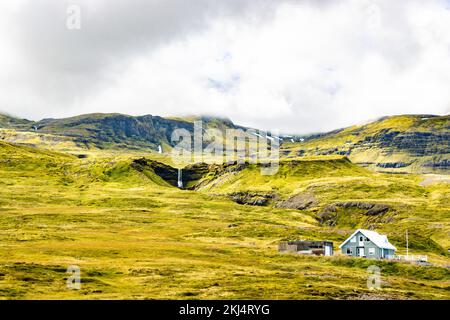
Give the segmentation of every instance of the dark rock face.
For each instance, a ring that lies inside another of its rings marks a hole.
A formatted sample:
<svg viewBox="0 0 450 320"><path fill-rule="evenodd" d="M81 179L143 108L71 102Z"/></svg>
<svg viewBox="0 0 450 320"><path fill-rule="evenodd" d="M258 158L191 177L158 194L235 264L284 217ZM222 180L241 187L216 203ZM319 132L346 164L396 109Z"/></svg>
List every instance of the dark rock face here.
<svg viewBox="0 0 450 320"><path fill-rule="evenodd" d="M207 164L205 163L189 165L183 168L183 181L187 181L191 185L187 189L197 189L203 185L220 176L227 173L237 173L241 171L249 165L247 163L241 164L236 163L238 162L228 162L230 163L218 164Z"/></svg>
<svg viewBox="0 0 450 320"><path fill-rule="evenodd" d="M64 135L74 137L76 141L84 144L91 143L101 148L106 143L111 143L120 144L126 147L127 145L148 146L152 147L163 142L170 144L172 132L176 129L183 129L193 132L193 124L188 122L172 120L150 115L135 117L118 114L95 114L91 115L85 115L77 117L64 119L46 119L33 124L39 127L40 132Z"/></svg>
<svg viewBox="0 0 450 320"><path fill-rule="evenodd" d="M450 159L443 159L445 160L437 161L427 161L424 165L425 167L440 168L450 168Z"/></svg>
<svg viewBox="0 0 450 320"><path fill-rule="evenodd" d="M450 147L450 133L446 132L432 133L434 132L407 132L391 131L388 129L384 129L375 135L366 137L364 140L354 145L362 147L366 145L374 145L387 150L400 150L409 152L412 156L419 156L441 154L449 153Z"/></svg>
<svg viewBox="0 0 450 320"><path fill-rule="evenodd" d="M377 167L386 168L399 168L406 167L410 165L410 163L398 162L392 162L390 163L377 163Z"/></svg>
<svg viewBox="0 0 450 320"><path fill-rule="evenodd" d="M335 154L338 155L347 156L351 154L352 150L351 148L347 148L349 147L338 149L340 148L334 147L336 148L324 149L320 149L315 152L316 155L331 155Z"/></svg>
<svg viewBox="0 0 450 320"><path fill-rule="evenodd" d="M178 169L162 163L144 158L133 160L132 167L141 172L145 170L151 169L157 175L170 184L174 186L178 186ZM183 184L185 185L192 181L196 181L202 178L205 174L209 172L209 166L206 164L195 164L182 169L182 176Z"/></svg>
<svg viewBox="0 0 450 320"><path fill-rule="evenodd" d="M302 193L293 196L286 200L278 202L275 206L275 207L280 208L303 210L311 207L317 204L318 202L314 194L310 193Z"/></svg>
<svg viewBox="0 0 450 320"><path fill-rule="evenodd" d="M162 163L156 161L150 160L143 158L139 159L135 159L131 165L134 169L140 172L144 172L150 169L156 174L164 180L173 186L177 186L178 176L178 169L172 167Z"/></svg>
<svg viewBox="0 0 450 320"><path fill-rule="evenodd" d="M365 167L375 164L372 162L358 162L357 164L361 166Z"/></svg>
<svg viewBox="0 0 450 320"><path fill-rule="evenodd" d="M337 203L330 204L323 208L321 212L318 215L318 219L320 223L332 226L336 225L338 216L338 208L356 208L360 209L365 210L362 214L366 216L375 216L382 215L389 211L390 207L385 204L377 204L362 202L339 202Z"/></svg>
<svg viewBox="0 0 450 320"><path fill-rule="evenodd" d="M162 140L170 143L173 130L180 128L188 130L192 130L192 124L167 120L159 117L147 116L132 118L121 116L113 118L107 118L100 122L99 129L97 130L93 130L96 138L100 140L112 141L119 143L124 139L135 139L156 144Z"/></svg>
<svg viewBox="0 0 450 320"><path fill-rule="evenodd" d="M222 174L229 172L238 172L244 169L248 164L238 164L235 162L224 164L211 164L211 165L204 163L189 165L182 169L182 179L186 189L194 189L198 187L200 182L205 176L209 176L212 179ZM144 158L134 160L131 166L136 170L140 172L145 172L145 170L152 170L154 173L173 186L177 186L178 178L178 169L162 163Z"/></svg>
<svg viewBox="0 0 450 320"><path fill-rule="evenodd" d="M194 125L192 121L185 121L182 119L172 119L149 115L135 117L121 114L89 114L70 118L60 119L45 119L38 122L31 122L27 125L29 130L34 130L33 127L38 127L40 132L66 136L74 138L75 142L87 145L91 144L101 148L107 148L113 145L117 147L128 148L138 148L149 147L154 149L163 143L174 146L178 141L172 143L171 138L174 130L181 129L193 134L194 129ZM239 129L245 129L247 128L237 126L227 119L208 117L202 117L198 119L202 121L204 128L215 128L223 131L228 128ZM205 137L203 143L204 147L211 142ZM3 122L0 116L0 127Z"/></svg>
<svg viewBox="0 0 450 320"><path fill-rule="evenodd" d="M184 168L183 168L182 172L183 174L183 178L187 181L195 181L199 180L205 175L210 172L211 168L211 166L205 163L199 163L201 164L196 164L190 165Z"/></svg>
<svg viewBox="0 0 450 320"><path fill-rule="evenodd" d="M267 193L247 192L237 192L229 195L230 199L234 201L239 204L242 204L258 206L264 206L268 205L269 201L275 197L276 196L272 193Z"/></svg>
<svg viewBox="0 0 450 320"><path fill-rule="evenodd" d="M350 149L348 150L343 150L337 151L338 156L339 155L343 155L346 156L351 154L351 150Z"/></svg>

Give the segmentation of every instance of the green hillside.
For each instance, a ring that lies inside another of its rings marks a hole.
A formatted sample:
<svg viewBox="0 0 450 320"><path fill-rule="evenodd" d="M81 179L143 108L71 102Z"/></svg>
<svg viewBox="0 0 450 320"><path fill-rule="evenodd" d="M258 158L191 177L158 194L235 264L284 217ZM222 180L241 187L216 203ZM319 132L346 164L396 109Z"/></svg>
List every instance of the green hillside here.
<svg viewBox="0 0 450 320"><path fill-rule="evenodd" d="M32 144L49 148L64 144L66 148L73 148L73 144L80 149L115 149L138 150L158 150L159 145L168 150L172 148L171 135L175 129L185 129L193 134L194 128L194 121L203 121L203 129L214 128L223 131L229 128L243 128L233 124L229 119L210 117L165 118L149 115L135 117L121 114L87 114L69 118L57 119L46 119L35 122L18 119L0 114L0 138L8 142Z"/></svg>
<svg viewBox="0 0 450 320"><path fill-rule="evenodd" d="M371 172L352 164L346 159L339 160L322 160L286 161L281 163L279 172L274 176L261 176L257 166L250 166L237 173L226 174L200 186L199 190L214 194L226 195L239 203L265 205L279 208L298 209L316 219L322 224L345 229L365 228L386 230L392 237L396 237L401 244L406 227L420 238L429 237L437 241L429 248L443 254L450 245L446 232L450 231L447 219L450 213L450 203L447 195L448 187L445 183L426 186L419 185L424 178L417 175L395 175ZM441 225L443 229L430 229L430 225ZM410 226L411 221L416 222Z"/></svg>
<svg viewBox="0 0 450 320"><path fill-rule="evenodd" d="M0 142L0 299L449 299L449 282L450 212L448 175L394 174L376 172L355 164L346 157L338 155L318 155L282 159L277 175L262 176L260 164L195 164L182 167L184 190L176 187L178 170L168 155L143 150L89 148L84 150L88 157L71 156L76 145L66 145L64 139L53 145L49 136L58 139L56 127L49 124L49 133L3 129L32 135L16 138L28 146ZM422 266L411 263L350 258L339 254L338 245L358 227L371 228L387 235L400 254L405 253L405 230L409 232L410 254L428 255L430 266ZM293 239L333 240L335 252L334 257L314 257L278 253L277 246L280 241ZM383 289L375 292L367 288L367 267L373 263L381 268ZM76 265L81 267L81 290L69 290L66 286L68 265ZM28 144L37 134L46 138ZM84 123L82 130L78 125L75 130L90 132ZM47 141L46 150L39 141Z"/></svg>
<svg viewBox="0 0 450 320"><path fill-rule="evenodd" d="M354 126L324 134L312 136L304 141L284 144L282 152L286 157L301 157L315 155L345 155L353 162L380 171L415 172L427 172L446 173L450 165L450 116L416 115L406 115L404 116L395 116L382 118L377 121L364 125Z"/></svg>
<svg viewBox="0 0 450 320"><path fill-rule="evenodd" d="M31 127L32 121L28 121L30 120L16 118L8 115L2 114L0 114L0 128L7 128L26 129L30 129Z"/></svg>

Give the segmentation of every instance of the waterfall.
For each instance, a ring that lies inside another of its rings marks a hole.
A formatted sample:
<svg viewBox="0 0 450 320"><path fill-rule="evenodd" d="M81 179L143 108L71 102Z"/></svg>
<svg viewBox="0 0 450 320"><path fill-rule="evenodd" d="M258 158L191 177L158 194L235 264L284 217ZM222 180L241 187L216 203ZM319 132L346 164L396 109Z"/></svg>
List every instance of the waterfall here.
<svg viewBox="0 0 450 320"><path fill-rule="evenodd" d="M158 152L161 154L163 151L161 145L159 145L158 148Z"/></svg>
<svg viewBox="0 0 450 320"><path fill-rule="evenodd" d="M178 188L183 188L182 175L182 169L178 169Z"/></svg>

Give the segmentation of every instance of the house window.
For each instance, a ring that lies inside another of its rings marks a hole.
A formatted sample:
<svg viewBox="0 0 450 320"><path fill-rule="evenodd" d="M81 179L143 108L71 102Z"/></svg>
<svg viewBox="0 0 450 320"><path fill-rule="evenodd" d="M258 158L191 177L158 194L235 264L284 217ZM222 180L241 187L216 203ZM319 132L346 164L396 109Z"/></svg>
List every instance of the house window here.
<svg viewBox="0 0 450 320"><path fill-rule="evenodd" d="M375 248L369 248L369 255L374 255L375 253Z"/></svg>
<svg viewBox="0 0 450 320"><path fill-rule="evenodd" d="M365 236L365 241L368 242L370 240L366 237Z"/></svg>
<svg viewBox="0 0 450 320"><path fill-rule="evenodd" d="M347 248L346 254L349 255L353 254L352 253L352 248Z"/></svg>
<svg viewBox="0 0 450 320"><path fill-rule="evenodd" d="M360 236L359 239L360 242L364 241L363 240L363 236Z"/></svg>

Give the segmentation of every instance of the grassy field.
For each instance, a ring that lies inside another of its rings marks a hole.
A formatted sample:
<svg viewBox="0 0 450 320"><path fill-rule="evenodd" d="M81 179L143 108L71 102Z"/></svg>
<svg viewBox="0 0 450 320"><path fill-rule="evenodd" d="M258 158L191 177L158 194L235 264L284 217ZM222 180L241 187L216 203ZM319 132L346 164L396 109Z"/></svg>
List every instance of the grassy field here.
<svg viewBox="0 0 450 320"><path fill-rule="evenodd" d="M250 166L237 174L216 178L196 191L180 190L169 185L156 176L150 177L134 170L130 165L131 159L138 155L105 153L83 159L65 154L12 145L0 142L0 299L375 299L450 299L449 238L450 215L448 198L449 188L447 183L419 184L426 178L418 175L391 175L372 172L356 166L344 159L333 159L282 163L278 175L270 177L261 176L257 167ZM279 240L294 239L328 239L334 241L335 249L357 227L364 227L374 223L379 231L385 232L402 253L404 246L404 229L410 229L412 254L427 254L434 265L425 267L406 263L347 258L338 254L332 257L312 257L277 253ZM276 208L272 203L266 206L240 205L229 199L230 192L248 191L271 192L283 200L299 192L310 192L317 198L317 204L305 210ZM320 223L316 216L330 203L350 200L388 203L392 209L379 220L373 220L352 209L342 211L336 224L332 226ZM367 289L367 267L374 264L381 268L382 290ZM81 269L81 290L69 290L66 285L68 265L78 265ZM167 162L162 155L146 155Z"/></svg>

